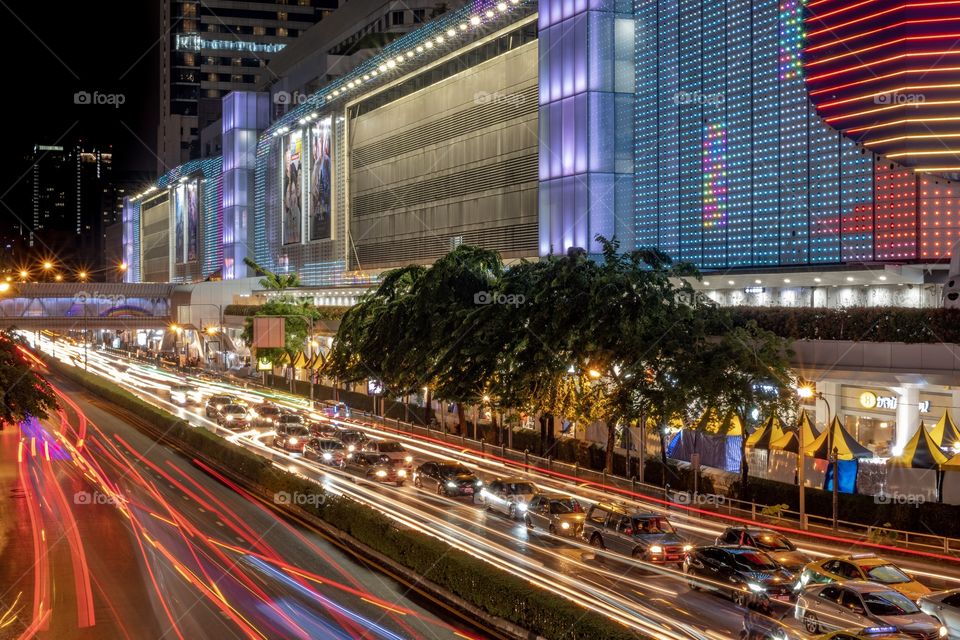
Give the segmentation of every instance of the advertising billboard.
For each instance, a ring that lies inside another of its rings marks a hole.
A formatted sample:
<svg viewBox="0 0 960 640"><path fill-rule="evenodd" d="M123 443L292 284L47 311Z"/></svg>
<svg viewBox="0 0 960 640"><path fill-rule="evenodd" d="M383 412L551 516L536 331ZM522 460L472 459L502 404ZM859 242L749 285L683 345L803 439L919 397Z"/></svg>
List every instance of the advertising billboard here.
<svg viewBox="0 0 960 640"><path fill-rule="evenodd" d="M186 212L186 229L187 233L186 242L186 253L185 260L189 262L199 260L199 213L198 180L192 180L185 184Z"/></svg>
<svg viewBox="0 0 960 640"><path fill-rule="evenodd" d="M185 223L185 190L184 185L180 184L174 190L174 263L180 263L184 262Z"/></svg>
<svg viewBox="0 0 960 640"><path fill-rule="evenodd" d="M284 141L282 173L282 236L284 244L293 244L302 242L302 211L303 199L302 188L303 132L298 130L290 133Z"/></svg>
<svg viewBox="0 0 960 640"><path fill-rule="evenodd" d="M331 208L332 162L331 117L316 122L310 129L310 178L308 190L309 194L309 241L327 239L331 237Z"/></svg>

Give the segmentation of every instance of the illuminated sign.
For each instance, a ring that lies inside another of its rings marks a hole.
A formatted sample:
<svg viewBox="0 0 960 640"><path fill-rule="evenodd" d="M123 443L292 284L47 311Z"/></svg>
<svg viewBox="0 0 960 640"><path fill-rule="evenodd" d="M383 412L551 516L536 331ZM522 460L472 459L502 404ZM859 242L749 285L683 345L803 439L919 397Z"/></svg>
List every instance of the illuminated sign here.
<svg viewBox="0 0 960 640"><path fill-rule="evenodd" d="M272 370L273 366L269 358L259 358L257 364L257 369L260 371L268 371Z"/></svg>
<svg viewBox="0 0 960 640"><path fill-rule="evenodd" d="M878 398L874 393L868 391L862 393L859 398L861 406L867 409L872 409L876 407Z"/></svg>
<svg viewBox="0 0 960 640"><path fill-rule="evenodd" d="M875 409L896 410L899 404L897 396L881 396L869 391L865 391L859 395L859 401L861 406L866 409ZM926 413L930 411L931 405L931 401L925 400L918 403L918 408L920 413Z"/></svg>

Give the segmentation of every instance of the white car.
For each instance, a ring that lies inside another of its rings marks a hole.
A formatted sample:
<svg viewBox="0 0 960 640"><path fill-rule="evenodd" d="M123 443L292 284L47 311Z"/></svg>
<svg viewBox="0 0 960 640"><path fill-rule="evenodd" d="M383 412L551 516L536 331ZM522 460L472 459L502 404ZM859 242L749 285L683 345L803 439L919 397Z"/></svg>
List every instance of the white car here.
<svg viewBox="0 0 960 640"><path fill-rule="evenodd" d="M480 504L484 505L487 510L497 511L506 515L513 519L523 518L531 499L540 491L535 484L522 478L498 478L487 485L479 493L477 499Z"/></svg>
<svg viewBox="0 0 960 640"><path fill-rule="evenodd" d="M960 588L947 591L925 595L918 599L918 605L923 612L936 618L946 627L950 638L960 638Z"/></svg>
<svg viewBox="0 0 960 640"><path fill-rule="evenodd" d="M363 449L367 452L380 454L399 464L405 468L412 468L413 457L400 442L390 441L370 440Z"/></svg>

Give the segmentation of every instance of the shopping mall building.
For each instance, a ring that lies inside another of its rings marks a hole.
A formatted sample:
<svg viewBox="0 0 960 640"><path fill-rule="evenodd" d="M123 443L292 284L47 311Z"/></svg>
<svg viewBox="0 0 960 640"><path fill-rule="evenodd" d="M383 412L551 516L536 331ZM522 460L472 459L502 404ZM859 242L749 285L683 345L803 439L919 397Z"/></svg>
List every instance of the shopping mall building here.
<svg viewBox="0 0 960 640"><path fill-rule="evenodd" d="M299 273L306 294L321 304L348 304L386 268L432 261L463 242L496 250L507 260L535 259L579 246L597 252L596 235L616 236L624 250L650 245L704 269L703 290L720 303L826 307L871 305L940 306L953 246L960 234L960 130L960 68L954 48L960 3L907 4L890 0L635 0L474 0L400 37L322 86L282 75L271 89L228 94L223 103L222 155L181 165L124 205L124 250L128 280L146 282L232 281L258 295L243 260L248 256L271 270ZM845 415L869 429L863 443L902 420L917 424L922 394L931 393L928 411L960 406L960 396L951 387L875 377L873 381L835 379L838 410L869 391L879 398L898 396L900 405L849 406Z"/></svg>

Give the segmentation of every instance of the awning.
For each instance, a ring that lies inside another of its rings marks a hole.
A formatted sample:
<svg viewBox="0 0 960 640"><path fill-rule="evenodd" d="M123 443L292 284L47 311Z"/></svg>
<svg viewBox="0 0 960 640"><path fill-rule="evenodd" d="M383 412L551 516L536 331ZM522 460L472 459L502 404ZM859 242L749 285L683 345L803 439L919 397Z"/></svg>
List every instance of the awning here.
<svg viewBox="0 0 960 640"><path fill-rule="evenodd" d="M956 450L958 445L960 445L960 431L950 416L950 412L947 408L941 418L929 431L931 437L938 447L952 450Z"/></svg>
<svg viewBox="0 0 960 640"><path fill-rule="evenodd" d="M304 353L301 351L296 354L293 360L293 367L300 369L305 368L307 364L307 359Z"/></svg>
<svg viewBox="0 0 960 640"><path fill-rule="evenodd" d="M756 431L747 438L746 446L758 449L769 449L772 442L779 440L783 437L784 433L780 420L776 415L770 415Z"/></svg>
<svg viewBox="0 0 960 640"><path fill-rule="evenodd" d="M798 441L806 447L809 447L817 438L820 435L811 421L808 414L805 410L801 410L797 427Z"/></svg>
<svg viewBox="0 0 960 640"><path fill-rule="evenodd" d="M940 450L938 446L922 422L916 432L910 440L905 444L903 452L900 456L891 459L891 463L898 466L917 469L936 469L947 461L947 457Z"/></svg>
<svg viewBox="0 0 960 640"><path fill-rule="evenodd" d="M857 458L871 458L875 455L869 450L858 443L843 427L835 415L829 429L825 430L810 444L805 448L805 455L818 459L829 460L832 447L837 449L837 455L840 460L851 460Z"/></svg>

